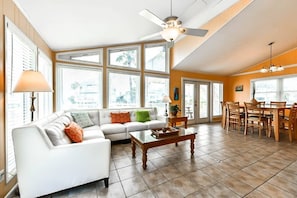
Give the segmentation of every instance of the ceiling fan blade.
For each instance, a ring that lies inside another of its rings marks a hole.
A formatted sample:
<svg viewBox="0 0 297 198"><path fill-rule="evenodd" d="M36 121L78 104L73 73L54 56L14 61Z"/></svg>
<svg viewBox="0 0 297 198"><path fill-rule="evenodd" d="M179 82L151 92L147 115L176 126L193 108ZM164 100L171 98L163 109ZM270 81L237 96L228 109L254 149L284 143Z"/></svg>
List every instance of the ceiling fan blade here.
<svg viewBox="0 0 297 198"><path fill-rule="evenodd" d="M160 32L157 32L155 33L141 37L140 40L147 40L154 37L160 36Z"/></svg>
<svg viewBox="0 0 297 198"><path fill-rule="evenodd" d="M198 36L202 37L206 35L208 31L209 30L200 29L184 28L183 27L181 32L187 35Z"/></svg>
<svg viewBox="0 0 297 198"><path fill-rule="evenodd" d="M148 10L146 9L145 9L141 11L140 10L139 14L147 19L160 26L163 27L167 24L166 23L154 14Z"/></svg>

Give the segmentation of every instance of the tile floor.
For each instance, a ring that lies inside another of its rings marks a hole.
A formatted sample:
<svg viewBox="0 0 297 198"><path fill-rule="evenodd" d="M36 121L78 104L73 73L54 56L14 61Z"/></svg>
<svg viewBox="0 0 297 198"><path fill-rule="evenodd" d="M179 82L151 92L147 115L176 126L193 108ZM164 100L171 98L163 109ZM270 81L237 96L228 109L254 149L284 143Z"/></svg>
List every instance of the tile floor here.
<svg viewBox="0 0 297 198"><path fill-rule="evenodd" d="M103 181L99 181L53 194L45 197L51 197L55 198L62 197L109 197L120 198L124 197L135 198L174 198L185 197L189 198L200 197L250 197L283 197L288 198L297 196L297 142L289 143L288 138L285 134L281 136L280 142L275 142L273 138L258 137L257 133L245 136L240 132L232 131L227 134L221 127L220 123L202 124L192 126L198 131L195 144L195 153L193 158L190 157L190 146L189 141L179 143L178 148L173 144L149 149L147 170L142 169L140 148L136 148L137 154L135 160L131 156L131 144L112 144L112 157L110 175L110 187L105 189Z"/></svg>

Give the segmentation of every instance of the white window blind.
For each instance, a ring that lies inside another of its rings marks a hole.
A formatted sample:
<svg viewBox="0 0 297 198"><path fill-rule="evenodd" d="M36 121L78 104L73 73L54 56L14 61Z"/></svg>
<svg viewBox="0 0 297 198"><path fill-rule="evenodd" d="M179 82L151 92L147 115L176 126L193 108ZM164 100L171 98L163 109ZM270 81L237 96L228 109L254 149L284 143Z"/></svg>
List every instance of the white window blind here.
<svg viewBox="0 0 297 198"><path fill-rule="evenodd" d="M13 128L20 126L26 123L30 122L30 93L13 93L13 89L17 82L19 77L24 70L35 69L34 67L36 64L36 48L27 38L26 40L24 36L6 17L5 41L6 45L5 52L6 59L5 64L5 121L6 125L5 129L6 137L6 183L16 174L16 169L12 139L11 133Z"/></svg>
<svg viewBox="0 0 297 198"><path fill-rule="evenodd" d="M37 106L38 118L42 118L52 113L53 111L53 93L51 92L39 92L38 95L38 104ZM38 53L38 71L40 71L43 75L47 81L51 88L52 88L53 78L53 66L52 62L43 52L39 50Z"/></svg>

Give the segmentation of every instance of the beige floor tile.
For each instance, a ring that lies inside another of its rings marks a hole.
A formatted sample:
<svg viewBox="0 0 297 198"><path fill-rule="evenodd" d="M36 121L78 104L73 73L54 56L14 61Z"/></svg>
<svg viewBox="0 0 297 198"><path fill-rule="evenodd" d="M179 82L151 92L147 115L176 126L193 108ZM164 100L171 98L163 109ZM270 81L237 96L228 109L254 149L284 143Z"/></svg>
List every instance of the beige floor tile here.
<svg viewBox="0 0 297 198"><path fill-rule="evenodd" d="M217 184L209 188L208 189L208 193L212 195L213 197L220 198L239 198L240 196L235 193L229 189L229 188L224 185L220 183L217 183Z"/></svg>
<svg viewBox="0 0 297 198"><path fill-rule="evenodd" d="M286 198L292 198L296 197L292 194L288 192L283 190L280 188L269 183L266 183L262 185L258 188L258 190L267 195L271 197Z"/></svg>
<svg viewBox="0 0 297 198"><path fill-rule="evenodd" d="M296 197L297 195L297 184L295 183L289 182L287 179L287 178L280 176L276 176L274 177L268 181L269 183L274 185L290 193L295 195Z"/></svg>
<svg viewBox="0 0 297 198"><path fill-rule="evenodd" d="M130 166L118 169L117 170L120 180L123 180L138 176L140 175L140 174L137 169L136 169L134 165L132 166Z"/></svg>
<svg viewBox="0 0 297 198"><path fill-rule="evenodd" d="M151 190L148 190L141 192L135 195L128 197L131 198L155 198L155 197Z"/></svg>
<svg viewBox="0 0 297 198"><path fill-rule="evenodd" d="M159 169L161 172L168 180L181 176L182 174L175 166L171 165L164 167Z"/></svg>
<svg viewBox="0 0 297 198"><path fill-rule="evenodd" d="M124 191L127 197L137 194L140 192L142 192L148 189L148 187L141 176L136 177L132 178L122 181L121 181Z"/></svg>
<svg viewBox="0 0 297 198"><path fill-rule="evenodd" d="M270 196L266 195L263 193L257 190L255 190L246 196L244 197L247 198L270 198Z"/></svg>
<svg viewBox="0 0 297 198"><path fill-rule="evenodd" d="M100 187L102 188L98 188L98 197L115 198L125 198L126 196L122 187L122 184L120 182L116 182L118 183L110 184L108 188L106 188L102 186Z"/></svg>
<svg viewBox="0 0 297 198"><path fill-rule="evenodd" d="M152 191L155 196L155 197L162 198L184 198L184 197L181 192L176 189L170 182L166 182L161 185L158 185L153 188Z"/></svg>
<svg viewBox="0 0 297 198"><path fill-rule="evenodd" d="M143 175L143 178L146 183L150 188L156 186L156 185L160 185L165 182L169 180L163 175L161 171L157 170L152 172L151 172L147 174Z"/></svg>
<svg viewBox="0 0 297 198"><path fill-rule="evenodd" d="M193 193L199 189L199 188L196 184L196 183L190 180L189 179L187 176L182 176L177 178L176 178L170 181L171 185L180 192L184 197L192 193Z"/></svg>
<svg viewBox="0 0 297 198"><path fill-rule="evenodd" d="M221 182L222 183L227 187L237 194L241 196L242 197L253 191L254 189L253 187L249 185L238 180L237 178L229 176L229 177L224 178Z"/></svg>

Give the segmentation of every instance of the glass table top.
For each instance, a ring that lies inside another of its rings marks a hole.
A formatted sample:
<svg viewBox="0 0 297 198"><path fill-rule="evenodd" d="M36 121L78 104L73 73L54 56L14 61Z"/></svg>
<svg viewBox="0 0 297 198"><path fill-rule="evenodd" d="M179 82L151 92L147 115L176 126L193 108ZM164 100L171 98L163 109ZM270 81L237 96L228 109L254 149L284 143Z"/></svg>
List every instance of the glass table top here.
<svg viewBox="0 0 297 198"><path fill-rule="evenodd" d="M157 138L153 135L152 130L146 130L140 131L130 132L130 135L134 137L136 139L142 143L147 143L159 141L169 138L175 137L178 136L184 136L193 134L197 134L197 132L192 128L187 129L181 128L177 129L179 132L176 134L178 135L172 135L160 138Z"/></svg>

